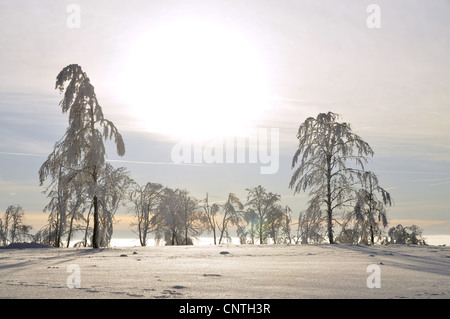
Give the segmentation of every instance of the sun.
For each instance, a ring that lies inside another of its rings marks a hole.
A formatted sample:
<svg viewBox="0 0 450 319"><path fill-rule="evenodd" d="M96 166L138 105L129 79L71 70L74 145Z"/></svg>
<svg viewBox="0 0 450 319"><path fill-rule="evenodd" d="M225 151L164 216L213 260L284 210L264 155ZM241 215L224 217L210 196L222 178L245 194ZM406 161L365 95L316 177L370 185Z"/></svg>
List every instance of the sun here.
<svg viewBox="0 0 450 319"><path fill-rule="evenodd" d="M214 137L237 136L252 128L267 108L267 74L260 52L238 31L211 21L194 19L185 19L163 23L139 35L130 49L121 75L119 88L124 101L129 105L132 115L142 130L166 134L172 137L204 139Z"/></svg>

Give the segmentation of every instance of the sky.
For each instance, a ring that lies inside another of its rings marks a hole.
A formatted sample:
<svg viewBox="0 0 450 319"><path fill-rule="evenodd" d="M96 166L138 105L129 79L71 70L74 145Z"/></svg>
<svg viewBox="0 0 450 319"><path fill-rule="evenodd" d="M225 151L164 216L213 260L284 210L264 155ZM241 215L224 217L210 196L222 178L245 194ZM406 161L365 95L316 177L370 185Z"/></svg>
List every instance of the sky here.
<svg viewBox="0 0 450 319"><path fill-rule="evenodd" d="M378 175L381 185L391 193L395 205L388 210L389 226L417 224L428 234L450 234L450 89L450 25L448 18L450 4L447 0L421 1L415 0L375 1L232 0L222 1L137 1L18 1L0 1L0 213L10 205L20 204L25 210L27 222L37 230L44 225L47 217L43 210L48 201L38 180L38 170L66 129L69 121L58 105L63 96L55 89L56 76L68 64L78 64L88 74L106 118L114 123L124 138L126 149L125 157L116 156L113 145L108 145L108 159L114 167L125 166L137 183L156 182L174 188L185 188L200 200L208 192L211 200L222 202L231 191L245 201L246 188L262 185L268 190L282 195L282 204L292 207L294 220L306 206L307 194L294 194L288 186L292 174L291 161L297 145L296 134L299 126L306 118L330 111L341 115L341 120L351 124L353 131L370 144L375 154L366 167ZM278 168L274 174L262 174L263 158L259 152L256 162L208 163L204 155L200 163L180 164L174 161L173 151L176 146L225 142L227 137L244 138L256 132L257 128L278 133ZM127 230L130 218L125 209L117 214L117 230Z"/></svg>

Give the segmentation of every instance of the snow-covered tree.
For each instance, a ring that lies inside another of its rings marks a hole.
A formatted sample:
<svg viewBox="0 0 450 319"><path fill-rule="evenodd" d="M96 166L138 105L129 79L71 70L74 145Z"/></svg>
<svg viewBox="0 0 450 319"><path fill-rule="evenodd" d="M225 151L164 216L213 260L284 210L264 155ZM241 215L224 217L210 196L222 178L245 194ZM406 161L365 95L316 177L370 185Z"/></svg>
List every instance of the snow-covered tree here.
<svg viewBox="0 0 450 319"><path fill-rule="evenodd" d="M208 231L213 233L213 237L214 245L218 244L217 243L217 237L216 233L217 227L217 215L220 209L219 205L215 203L211 205L209 203L209 196L207 192L204 200L202 200L201 209L203 209L203 214L204 224L205 224Z"/></svg>
<svg viewBox="0 0 450 319"><path fill-rule="evenodd" d="M354 210L356 221L365 227L369 234L371 243L374 244L375 240L375 234L381 234L380 227L386 228L388 223L387 218L387 205L392 206L392 199L390 193L380 186L379 185L377 176L371 172L363 172L361 180L362 182L362 188L357 193L357 201ZM377 194L381 195L381 200L377 195Z"/></svg>
<svg viewBox="0 0 450 319"><path fill-rule="evenodd" d="M272 239L274 244L282 243L283 239L281 234L285 228L286 216L286 211L282 206L277 204L273 206L273 207L269 212L266 219L266 223L267 235Z"/></svg>
<svg viewBox="0 0 450 319"><path fill-rule="evenodd" d="M86 218L84 217L84 213L87 209L87 200L86 195L80 187L77 187L73 193L67 207L67 214L66 218L67 226L67 240L66 247L69 247L72 240L75 232L81 231L83 230L83 226L86 222Z"/></svg>
<svg viewBox="0 0 450 319"><path fill-rule="evenodd" d="M246 189L248 192L246 205L250 211L251 211L256 215L257 219L257 226L256 231L259 238L259 243L261 244L266 242L267 234L268 218L272 212L278 208L277 203L280 199L280 195L272 192L267 192L265 188L260 185L250 189Z"/></svg>
<svg viewBox="0 0 450 319"><path fill-rule="evenodd" d="M409 227L404 227L400 224L395 227L390 228L388 232L389 239L389 243L396 244L413 244L424 245L426 244L424 239L422 236L422 230L417 225L413 225Z"/></svg>
<svg viewBox="0 0 450 319"><path fill-rule="evenodd" d="M222 209L223 213L222 220L221 224L218 226L220 233L219 243L220 245L225 237L227 241L231 241L231 237L228 232L228 228L230 225L235 226L241 222L242 218L242 212L244 205L240 201L238 197L233 193L229 193L227 201L222 205Z"/></svg>
<svg viewBox="0 0 450 319"><path fill-rule="evenodd" d="M0 217L0 240L4 247L8 244L30 239L31 235L28 233L33 227L23 224L24 212L23 208L19 205L15 206L11 205L5 211L3 219Z"/></svg>
<svg viewBox="0 0 450 319"><path fill-rule="evenodd" d="M163 238L164 238L166 245L188 245L193 244L192 238L197 238L206 227L204 222L205 220L198 204L198 200L191 196L187 190L185 190L165 188L158 213L157 220L158 225L156 229L156 241L158 242Z"/></svg>
<svg viewBox="0 0 450 319"><path fill-rule="evenodd" d="M108 246L111 240L113 232L113 225L115 221L115 214L120 206L124 203L125 199L128 198L128 192L132 184L132 180L129 176L129 174L124 167L122 167L115 169L108 162L99 178L97 187L98 191L99 220L97 244L100 247L104 247Z"/></svg>
<svg viewBox="0 0 450 319"><path fill-rule="evenodd" d="M349 124L338 122L339 115L330 112L321 113L315 118L310 117L301 124L298 130L297 137L299 141L298 148L293 156L292 168L299 164L292 176L289 186L296 193L310 189L309 195L314 198L320 206L320 211L326 215L328 239L330 243L334 243L333 228L333 222L335 218L335 213L354 200L354 187L359 177L358 173L364 170L364 165L367 161L367 157L374 155L371 147L357 135L353 133Z"/></svg>
<svg viewBox="0 0 450 319"><path fill-rule="evenodd" d="M140 186L135 183L131 192L130 193L130 199L133 204L131 211L137 220L130 225L133 227L137 227L136 233L137 233L141 246L147 246L148 234L155 230L158 225L158 212L161 204L164 188L161 184L148 182L145 186Z"/></svg>
<svg viewBox="0 0 450 319"><path fill-rule="evenodd" d="M43 242L56 247L61 247L63 236L67 233L67 246L69 243L77 225L73 223L79 221L84 221L83 214L85 207L86 196L81 186L79 174L73 174L71 170L64 167L60 154L56 154L56 148L41 168L40 172L40 176L47 167L52 167L54 176L47 188L45 192L50 200L44 209L44 212L49 212L48 223L38 234ZM43 180L40 181L42 186Z"/></svg>
<svg viewBox="0 0 450 319"><path fill-rule="evenodd" d="M291 244L292 242L293 237L291 234L291 224L292 220L291 213L292 211L290 207L289 206L285 206L284 211L284 221L282 225L282 231L284 239L284 243L287 243Z"/></svg>
<svg viewBox="0 0 450 319"><path fill-rule="evenodd" d="M189 195L189 192L185 190L178 191L178 201L180 204L178 213L180 216L179 220L182 231L183 236L182 243L184 245L192 244L192 238L198 238L202 232L205 228L204 220L202 218L202 214L198 206L198 200L195 198Z"/></svg>
<svg viewBox="0 0 450 319"><path fill-rule="evenodd" d="M105 118L101 107L98 102L94 89L86 73L76 63L66 67L58 74L55 88L64 93L64 97L60 103L63 113L69 114L69 125L64 136L55 146L54 150L42 166L39 173L41 185L48 178L54 180L58 178L58 173L61 166L67 171L67 180L72 179L76 175L77 179L84 191L88 193L92 201L94 221L93 230L93 240L92 244L94 248L99 248L99 226L100 221L98 200L99 196L99 179L106 167L106 152L103 140L112 139L116 145L118 155L123 156L125 152L125 147L122 137L113 123Z"/></svg>
<svg viewBox="0 0 450 319"><path fill-rule="evenodd" d="M301 244L316 243L321 243L324 239L322 235L323 231L323 227L325 219L321 211L319 200L316 196L309 201L309 205L305 211L300 212L298 220L298 224L297 237Z"/></svg>

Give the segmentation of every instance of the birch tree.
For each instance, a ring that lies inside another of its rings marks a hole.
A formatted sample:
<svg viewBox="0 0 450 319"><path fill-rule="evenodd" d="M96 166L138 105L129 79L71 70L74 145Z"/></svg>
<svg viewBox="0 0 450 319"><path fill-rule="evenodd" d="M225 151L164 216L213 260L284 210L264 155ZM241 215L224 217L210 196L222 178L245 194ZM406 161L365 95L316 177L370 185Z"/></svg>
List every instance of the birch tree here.
<svg viewBox="0 0 450 319"><path fill-rule="evenodd" d="M193 244L192 238L197 238L206 227L204 223L204 217L198 205L198 200L190 195L187 190L164 188L163 196L158 213L157 220L158 225L156 228L156 241L158 242L164 237L166 245L189 245Z"/></svg>
<svg viewBox="0 0 450 319"><path fill-rule="evenodd" d="M273 210L277 209L276 203L280 200L280 195L271 192L267 192L265 188L260 185L251 189L247 189L248 193L246 206L248 206L250 210L254 212L257 217L257 229L256 229L260 244L264 243L266 239L267 235L267 219L269 215Z"/></svg>
<svg viewBox="0 0 450 319"><path fill-rule="evenodd" d="M130 225L137 228L136 233L137 233L141 246L147 246L148 234L155 230L158 225L158 213L161 203L164 190L163 185L156 183L149 183L144 186L139 186L138 184L134 184L133 189L130 193L130 199L133 204L131 210L137 220Z"/></svg>
<svg viewBox="0 0 450 319"><path fill-rule="evenodd" d="M113 123L104 118L103 111L97 99L94 88L85 72L76 63L66 67L58 74L55 86L64 96L60 103L62 112L69 115L69 125L62 139L56 143L54 150L42 166L39 173L41 185L48 178L54 179L58 178L58 169L60 164L69 171L69 175L78 175L78 179L84 190L92 201L94 221L92 247L99 248L99 189L98 185L99 179L105 167L106 154L103 140L111 139L116 145L117 154L122 157L125 152L125 146L122 137Z"/></svg>
<svg viewBox="0 0 450 319"><path fill-rule="evenodd" d="M353 133L349 124L338 122L340 116L329 111L328 113L321 113L315 118L310 117L301 124L298 130L297 136L299 143L292 161L292 170L298 165L291 178L289 187L294 190L294 194L309 189L309 195L317 200L321 211L325 214L327 222L327 232L329 243L334 244L333 227L336 211L349 204L354 198L354 187L358 182L358 173L364 170L364 166L369 156L373 156L373 152L370 146L357 135Z"/></svg>
<svg viewBox="0 0 450 319"><path fill-rule="evenodd" d="M292 220L291 213L292 211L290 207L289 206L285 206L284 213L284 222L282 226L282 229L284 237L284 242L290 244L292 243L291 226Z"/></svg>
<svg viewBox="0 0 450 319"><path fill-rule="evenodd" d="M222 221L220 226L218 226L220 233L219 243L220 245L225 237L228 241L231 241L231 238L228 232L228 227L231 225L237 225L241 222L242 218L242 211L244 206L239 199L234 193L229 193L227 201L222 205L223 214Z"/></svg>
<svg viewBox="0 0 450 319"><path fill-rule="evenodd" d="M24 216L24 212L23 208L19 205L14 206L10 205L5 211L3 219L0 218L0 238L3 246L30 238L29 232L33 227L24 224L23 221Z"/></svg>
<svg viewBox="0 0 450 319"><path fill-rule="evenodd" d="M215 203L211 205L209 203L209 196L206 192L206 196L201 207L203 210L203 214L204 222L206 226L207 230L213 233L213 241L215 246L217 243L217 238L216 234L217 226L217 215L220 209L219 205ZM220 245L220 240L219 243Z"/></svg>
<svg viewBox="0 0 450 319"><path fill-rule="evenodd" d="M113 225L115 221L115 214L120 206L125 203L132 180L124 167L121 167L116 169L107 162L98 180L97 190L98 202L98 207L99 211L98 216L98 232L97 243L98 247L104 247L108 246L112 238L113 230Z"/></svg>
<svg viewBox="0 0 450 319"><path fill-rule="evenodd" d="M178 213L180 216L179 220L182 231L183 236L182 243L184 245L192 244L192 238L197 238L202 232L205 228L205 224L203 222L202 215L199 209L197 199L189 195L189 192L185 190L180 190L177 195L179 196L178 202L180 203Z"/></svg>
<svg viewBox="0 0 450 319"><path fill-rule="evenodd" d="M357 201L354 210L356 221L364 225L368 232L370 237L370 241L373 245L375 241L375 235L376 233L380 234L380 226L386 228L388 224L387 217L387 206L392 206L392 199L390 193L380 186L379 185L377 176L371 172L362 172L362 187L357 194ZM377 197L381 195L381 199Z"/></svg>
<svg viewBox="0 0 450 319"><path fill-rule="evenodd" d="M174 190L170 188L166 187L162 194L161 202L159 206L158 215L158 221L156 231L155 229L156 235L155 237L158 244L164 237L164 239L167 245L178 245L181 241L180 236L180 223L179 219L178 210L179 203L177 195L178 190Z"/></svg>
<svg viewBox="0 0 450 319"><path fill-rule="evenodd" d="M301 244L315 243L319 243L323 241L323 223L325 219L321 211L319 199L315 197L309 201L309 204L306 210L300 212L298 220L298 233L297 238L300 239Z"/></svg>

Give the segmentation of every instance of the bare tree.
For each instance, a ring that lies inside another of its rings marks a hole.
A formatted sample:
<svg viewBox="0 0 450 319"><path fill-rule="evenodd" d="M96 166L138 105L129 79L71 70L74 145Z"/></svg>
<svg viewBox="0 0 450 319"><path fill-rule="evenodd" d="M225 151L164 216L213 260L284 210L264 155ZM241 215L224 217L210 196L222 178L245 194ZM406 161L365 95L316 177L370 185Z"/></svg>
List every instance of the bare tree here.
<svg viewBox="0 0 450 319"><path fill-rule="evenodd" d="M326 214L328 239L330 243L334 243L333 230L334 215L337 210L341 209L354 199L354 186L357 182L358 172L364 169L364 165L367 161L367 156L372 156L373 152L369 145L357 135L353 133L349 124L336 122L340 116L331 112L321 113L315 118L310 117L300 125L297 135L299 142L298 148L293 157L292 164L293 169L299 162L299 166L293 173L289 186L295 193L310 189L310 196L316 198L321 210ZM349 167L350 162L356 167Z"/></svg>

